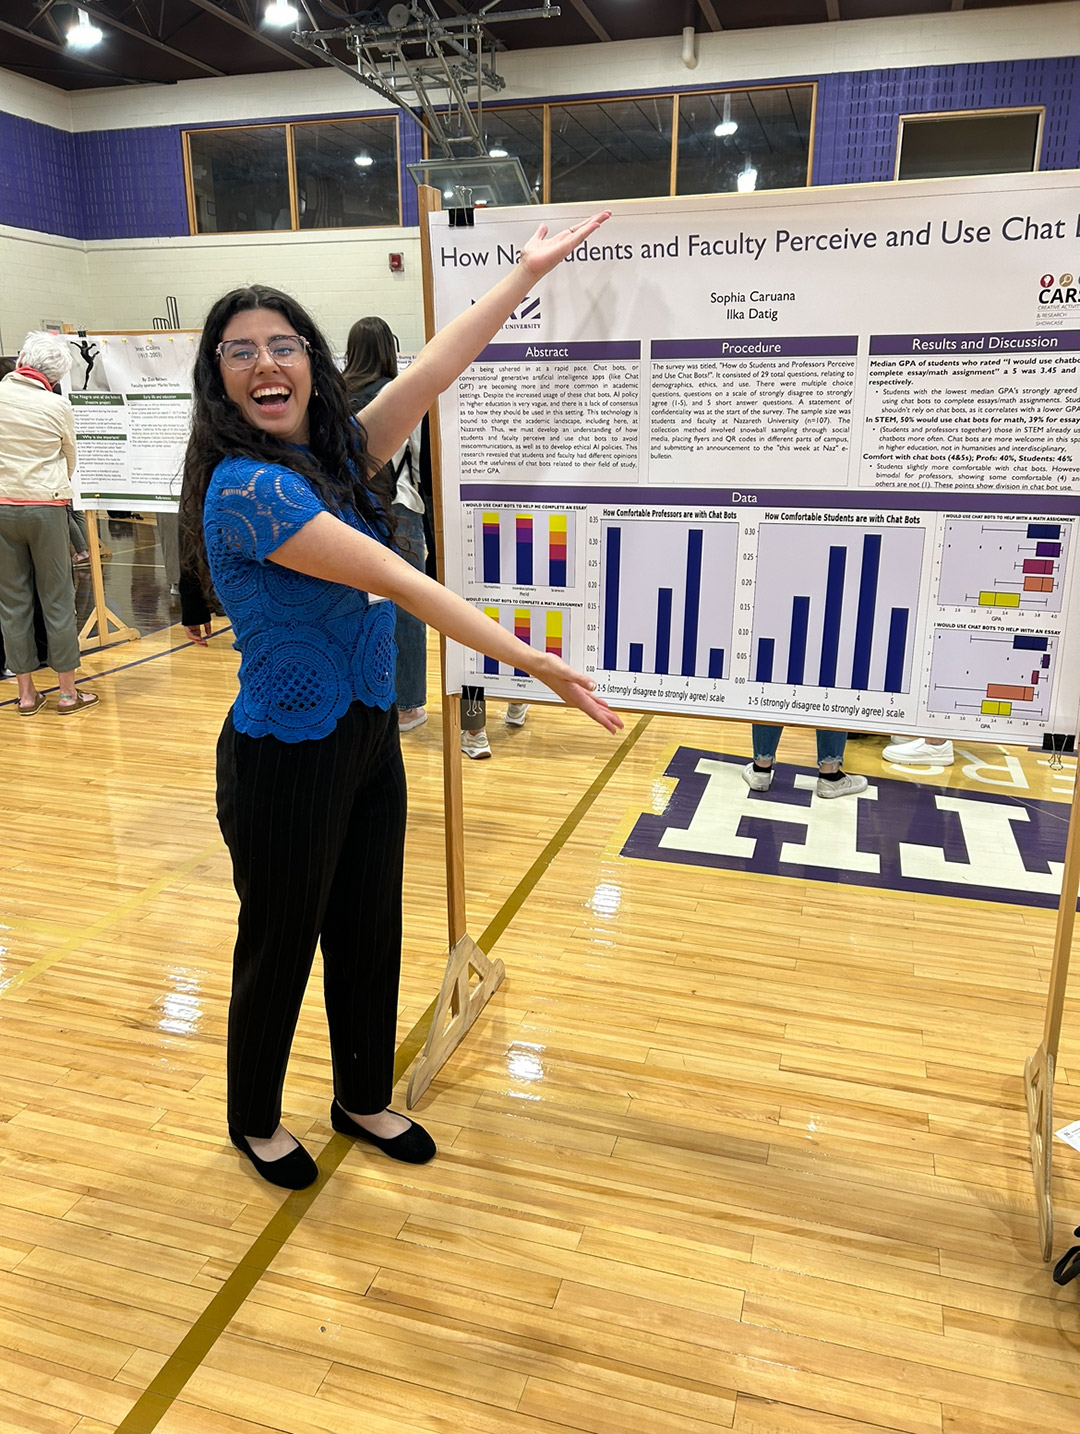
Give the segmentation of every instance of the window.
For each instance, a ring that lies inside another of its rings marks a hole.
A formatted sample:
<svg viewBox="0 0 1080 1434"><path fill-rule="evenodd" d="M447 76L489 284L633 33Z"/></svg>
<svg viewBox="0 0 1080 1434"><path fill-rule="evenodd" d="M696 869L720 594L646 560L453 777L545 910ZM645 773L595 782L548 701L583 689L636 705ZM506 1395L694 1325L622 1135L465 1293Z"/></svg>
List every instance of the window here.
<svg viewBox="0 0 1080 1434"><path fill-rule="evenodd" d="M509 156L520 159L528 184L540 200L543 196L544 158L544 116L542 107L514 107L501 109L485 108L482 116L484 135L489 155L497 157L500 150Z"/></svg>
<svg viewBox="0 0 1080 1434"><path fill-rule="evenodd" d="M291 228L286 129L285 125L190 132L187 136L191 184L193 231L198 233L243 232Z"/></svg>
<svg viewBox="0 0 1080 1434"><path fill-rule="evenodd" d="M671 191L673 97L669 95L627 100L550 105L550 202L585 200L589 202L668 195Z"/></svg>
<svg viewBox="0 0 1080 1434"><path fill-rule="evenodd" d="M299 228L303 229L400 224L396 118L389 117L380 119L333 121L293 125Z"/></svg>
<svg viewBox="0 0 1080 1434"><path fill-rule="evenodd" d="M397 116L189 131L186 136L191 228L197 234L397 225L401 222L398 171Z"/></svg>
<svg viewBox="0 0 1080 1434"><path fill-rule="evenodd" d="M1037 169L1043 110L1033 109L901 117L896 178L902 180L1033 171Z"/></svg>
<svg viewBox="0 0 1080 1434"><path fill-rule="evenodd" d="M675 193L680 195L800 187L809 183L810 139L814 87L802 85L743 91L680 94L679 99Z"/></svg>

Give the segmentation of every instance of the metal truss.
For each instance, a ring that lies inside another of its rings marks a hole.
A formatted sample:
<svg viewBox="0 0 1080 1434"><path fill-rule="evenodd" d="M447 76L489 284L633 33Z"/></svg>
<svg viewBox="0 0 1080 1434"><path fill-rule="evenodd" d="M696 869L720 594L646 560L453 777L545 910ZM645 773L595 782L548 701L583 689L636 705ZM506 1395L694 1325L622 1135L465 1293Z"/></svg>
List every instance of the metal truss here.
<svg viewBox="0 0 1080 1434"><path fill-rule="evenodd" d="M557 18L561 8L547 0L535 8L493 14L501 0L488 0L474 14L464 12L445 19L439 16L432 0L410 0L392 7L385 23L378 14L361 17L341 28L300 31L291 36L293 44L319 56L413 117L427 135L432 153L447 158L486 154L482 111L484 90L499 91L506 85L494 68L494 48L488 40L488 26L495 22ZM343 43L356 59L352 65L331 52L332 42ZM449 109L439 110L435 96L448 97Z"/></svg>

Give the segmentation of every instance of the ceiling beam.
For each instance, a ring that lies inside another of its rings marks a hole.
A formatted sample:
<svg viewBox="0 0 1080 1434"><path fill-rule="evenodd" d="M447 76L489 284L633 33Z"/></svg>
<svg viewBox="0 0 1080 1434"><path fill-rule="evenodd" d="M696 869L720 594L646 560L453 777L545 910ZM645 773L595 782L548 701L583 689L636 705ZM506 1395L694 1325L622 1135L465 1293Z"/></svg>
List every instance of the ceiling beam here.
<svg viewBox="0 0 1080 1434"><path fill-rule="evenodd" d="M210 0L191 0L198 8L260 43L264 47L291 61L297 67L316 68L312 63L279 45L262 34L259 29L249 25Z"/></svg>
<svg viewBox="0 0 1080 1434"><path fill-rule="evenodd" d="M721 31L723 27L716 12L715 7L711 0L698 0L698 5L712 31L717 32Z"/></svg>
<svg viewBox="0 0 1080 1434"><path fill-rule="evenodd" d="M93 70L115 81L126 84L135 84L148 83L119 73L86 58L82 55L77 56L65 45L61 45L0 19L0 31L6 32L56 54L72 60L76 64Z"/></svg>
<svg viewBox="0 0 1080 1434"><path fill-rule="evenodd" d="M120 32L140 42L179 60L214 77L224 77L226 73L147 34L123 23L97 8L101 0L83 0L83 5L89 15L104 26Z"/></svg>
<svg viewBox="0 0 1080 1434"><path fill-rule="evenodd" d="M612 37L598 20L584 0L571 0L571 4L578 12L601 41L610 42Z"/></svg>

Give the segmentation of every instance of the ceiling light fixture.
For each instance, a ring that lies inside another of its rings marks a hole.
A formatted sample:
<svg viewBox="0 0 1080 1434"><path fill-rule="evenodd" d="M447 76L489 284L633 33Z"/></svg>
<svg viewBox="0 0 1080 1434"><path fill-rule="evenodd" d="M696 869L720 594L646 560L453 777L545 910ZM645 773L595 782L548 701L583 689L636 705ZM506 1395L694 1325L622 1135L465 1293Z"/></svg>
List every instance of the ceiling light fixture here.
<svg viewBox="0 0 1080 1434"><path fill-rule="evenodd" d="M70 48L81 50L90 48L101 42L103 38L103 32L92 23L84 10L78 9L76 23L67 33L67 44Z"/></svg>
<svg viewBox="0 0 1080 1434"><path fill-rule="evenodd" d="M757 171L748 161L747 165L737 177L737 190L741 193L755 192L758 175Z"/></svg>
<svg viewBox="0 0 1080 1434"><path fill-rule="evenodd" d="M300 18L297 9L283 0L270 0L264 12L264 23L273 26L284 26L297 24Z"/></svg>
<svg viewBox="0 0 1080 1434"><path fill-rule="evenodd" d="M371 167L374 162L373 158L368 154L359 154L354 157L354 163L359 167L364 168Z"/></svg>
<svg viewBox="0 0 1080 1434"><path fill-rule="evenodd" d="M495 147L488 151L490 158L500 158L507 157L508 153L506 150L500 147Z"/></svg>
<svg viewBox="0 0 1080 1434"><path fill-rule="evenodd" d="M729 94L724 96L722 121L714 129L714 136L723 138L732 135L738 130L738 123L731 118L731 99Z"/></svg>

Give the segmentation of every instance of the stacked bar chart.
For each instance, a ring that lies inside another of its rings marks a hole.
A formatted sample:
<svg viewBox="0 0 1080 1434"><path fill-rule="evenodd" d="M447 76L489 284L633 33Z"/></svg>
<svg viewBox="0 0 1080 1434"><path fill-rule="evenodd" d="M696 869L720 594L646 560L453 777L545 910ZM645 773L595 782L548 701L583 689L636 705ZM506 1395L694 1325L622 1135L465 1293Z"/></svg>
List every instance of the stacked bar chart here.
<svg viewBox="0 0 1080 1434"><path fill-rule="evenodd" d="M940 605L1057 613L1062 609L1065 576L1072 526L1071 521L1050 522L987 518L983 519L950 519L945 522L938 598Z"/></svg>
<svg viewBox="0 0 1080 1434"><path fill-rule="evenodd" d="M737 523L625 519L602 522L601 613L598 667L605 671L719 679L729 676L734 607L735 575L739 528Z"/></svg>
<svg viewBox="0 0 1080 1434"><path fill-rule="evenodd" d="M911 686L912 660L925 536L921 527L892 530L765 521L759 526L750 681L857 691L908 692Z"/></svg>
<svg viewBox="0 0 1080 1434"><path fill-rule="evenodd" d="M1055 674L1058 639L1054 636L938 628L934 633L927 705L930 712L972 716L1006 717L1023 720L1048 721L1051 709L1051 689Z"/></svg>
<svg viewBox="0 0 1080 1434"><path fill-rule="evenodd" d="M577 513L495 508L476 511L473 551L473 580L486 586L506 585L568 588L574 583L574 544Z"/></svg>
<svg viewBox="0 0 1080 1434"><path fill-rule="evenodd" d="M488 617L510 631L527 645L560 657L566 657L566 644L569 634L569 614L561 609L519 606L511 604L477 604ZM511 675L522 677L529 675L523 670L509 666L485 655L475 654L473 671L483 678Z"/></svg>

